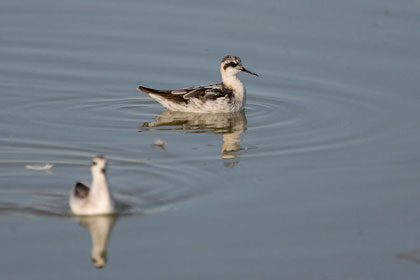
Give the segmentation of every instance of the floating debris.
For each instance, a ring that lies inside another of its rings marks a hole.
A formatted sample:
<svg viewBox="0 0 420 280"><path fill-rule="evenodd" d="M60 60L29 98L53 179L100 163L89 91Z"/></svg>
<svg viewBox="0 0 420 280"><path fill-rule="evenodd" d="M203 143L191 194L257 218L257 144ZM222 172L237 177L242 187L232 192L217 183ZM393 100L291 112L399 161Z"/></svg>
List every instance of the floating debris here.
<svg viewBox="0 0 420 280"><path fill-rule="evenodd" d="M46 164L44 165L26 165L25 168L28 169L32 170L43 171L50 174L51 172L51 168L55 165L51 164Z"/></svg>
<svg viewBox="0 0 420 280"><path fill-rule="evenodd" d="M420 265L420 256L419 258L420 253L420 249L417 249L411 252L404 253L400 253L395 255L396 258L402 260L407 260L417 264Z"/></svg>
<svg viewBox="0 0 420 280"><path fill-rule="evenodd" d="M155 147L158 147L164 150L167 150L165 149L166 145L166 142L160 139L156 139L153 143L154 148Z"/></svg>

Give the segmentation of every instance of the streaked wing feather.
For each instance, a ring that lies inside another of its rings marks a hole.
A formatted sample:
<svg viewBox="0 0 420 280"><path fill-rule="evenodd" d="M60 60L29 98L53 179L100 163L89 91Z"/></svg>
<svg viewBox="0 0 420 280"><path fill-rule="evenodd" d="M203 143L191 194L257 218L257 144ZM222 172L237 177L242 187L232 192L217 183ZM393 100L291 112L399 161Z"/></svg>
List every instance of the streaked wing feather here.
<svg viewBox="0 0 420 280"><path fill-rule="evenodd" d="M172 90L160 90L148 88L140 86L139 85L138 90L142 91L148 94L153 94L158 95L171 101L179 103L187 103L189 99L195 98L204 99L204 100L209 99L215 99L218 97L224 96L226 94L223 90L223 87L221 83L216 84L205 86L199 86L187 88L183 88Z"/></svg>
<svg viewBox="0 0 420 280"><path fill-rule="evenodd" d="M182 96L184 97L182 98L186 99L190 99L195 97L199 95L200 95L201 91L200 89L197 89L190 91Z"/></svg>

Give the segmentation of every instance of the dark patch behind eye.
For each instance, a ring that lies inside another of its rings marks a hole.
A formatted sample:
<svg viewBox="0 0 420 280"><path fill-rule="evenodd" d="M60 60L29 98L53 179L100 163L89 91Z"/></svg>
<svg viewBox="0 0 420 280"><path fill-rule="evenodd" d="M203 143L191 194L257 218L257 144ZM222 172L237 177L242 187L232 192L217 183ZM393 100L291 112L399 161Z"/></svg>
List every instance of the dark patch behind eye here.
<svg viewBox="0 0 420 280"><path fill-rule="evenodd" d="M231 67L235 68L238 64L234 62L232 62L225 64L223 67L224 71L225 69L226 71L227 67Z"/></svg>

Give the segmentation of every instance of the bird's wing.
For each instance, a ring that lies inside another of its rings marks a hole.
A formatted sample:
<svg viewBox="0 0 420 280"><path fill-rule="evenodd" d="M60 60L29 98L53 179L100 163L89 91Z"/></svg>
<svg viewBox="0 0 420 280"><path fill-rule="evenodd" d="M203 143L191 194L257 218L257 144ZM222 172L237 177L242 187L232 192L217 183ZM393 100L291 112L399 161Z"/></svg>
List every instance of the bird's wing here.
<svg viewBox="0 0 420 280"><path fill-rule="evenodd" d="M74 196L78 198L86 198L88 195L90 190L87 186L80 182L77 182L74 188Z"/></svg>
<svg viewBox="0 0 420 280"><path fill-rule="evenodd" d="M155 94L175 102L182 103L187 103L189 99L195 98L204 99L204 100L209 99L215 99L223 96L230 93L224 89L221 83L218 84L216 84L205 86L198 86L194 87L177 89L173 90L160 90L148 88L141 86L138 87L138 90L142 91L148 94Z"/></svg>

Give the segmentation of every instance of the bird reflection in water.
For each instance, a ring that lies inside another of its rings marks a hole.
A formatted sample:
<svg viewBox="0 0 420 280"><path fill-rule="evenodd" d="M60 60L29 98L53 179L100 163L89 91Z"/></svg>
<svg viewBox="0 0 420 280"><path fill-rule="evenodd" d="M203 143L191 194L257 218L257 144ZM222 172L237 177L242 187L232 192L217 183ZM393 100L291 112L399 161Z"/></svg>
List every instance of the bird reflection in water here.
<svg viewBox="0 0 420 280"><path fill-rule="evenodd" d="M222 134L222 138L223 142L221 150L221 158L226 159L232 159L234 160L224 162L225 166L233 166L238 162L233 159L237 159L237 152L242 149L238 143L240 140L241 135L246 129L247 122L245 112L226 113L204 114L192 113L173 111L164 111L162 114L155 117L155 121L151 122L145 122L142 126L139 131L168 130L188 130L192 133L205 133Z"/></svg>
<svg viewBox="0 0 420 280"><path fill-rule="evenodd" d="M114 215L105 215L101 216L81 216L72 218L84 227L88 228L90 232L92 241L91 260L93 264L96 268L102 268L106 265L107 261L107 247L110 236L111 231L118 217Z"/></svg>

